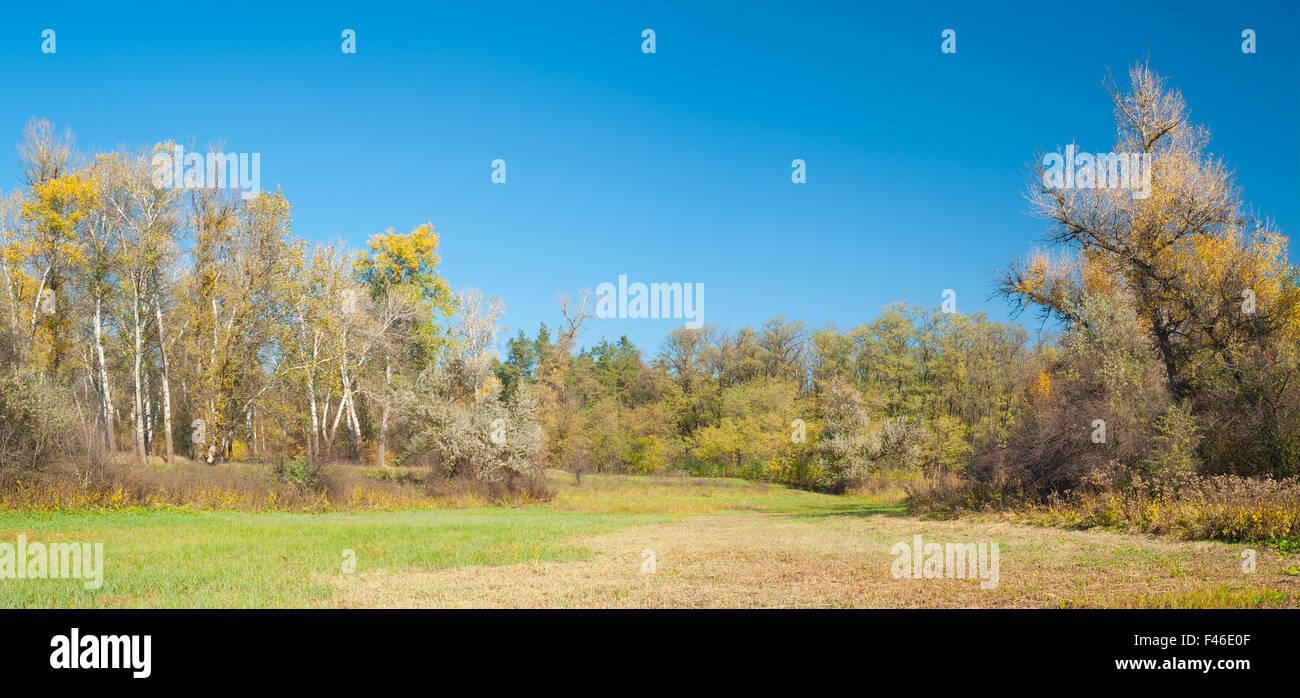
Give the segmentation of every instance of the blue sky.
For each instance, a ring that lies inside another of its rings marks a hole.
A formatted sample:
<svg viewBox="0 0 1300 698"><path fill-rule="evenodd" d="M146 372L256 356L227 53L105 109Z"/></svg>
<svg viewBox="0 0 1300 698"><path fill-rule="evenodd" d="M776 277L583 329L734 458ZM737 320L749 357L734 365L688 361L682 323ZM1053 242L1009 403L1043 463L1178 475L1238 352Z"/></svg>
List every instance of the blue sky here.
<svg viewBox="0 0 1300 698"><path fill-rule="evenodd" d="M1146 58L1184 92L1195 120L1213 129L1212 150L1236 170L1247 200L1292 236L1300 224L1300 16L1295 2L896 3L520 2L494 0L383 8L380 3L313 3L305 9L276 8L271 3L61 4L7 9L0 27L0 143L15 144L33 114L71 128L86 151L173 140L261 154L262 188L281 187L294 205L295 235L360 246L370 233L432 221L443 237L444 273L455 288L473 286L506 299L510 331L557 323L553 294L618 280L704 283L706 322L732 329L776 315L847 328L871 319L890 301L938 304L943 288L956 289L959 310L1009 316L1001 300L988 300L993 273L1040 241L1045 225L1025 214L1024 169L1036 153L1077 141L1083 151L1109 150L1115 129L1102 79L1108 66L1122 79L1132 61ZM625 334L650 352L683 320L604 320L595 322L583 340ZM9 148L0 188L15 187L16 151ZM957 30L957 54L941 54L941 31ZM57 31L57 54L41 54L41 31ZM805 159L808 183L792 184L790 162ZM1240 52L1244 28L1257 31L1258 53ZM345 27L357 31L356 55L339 50ZM507 161L507 184L490 182L495 157ZM640 52L644 28L656 30L657 53Z"/></svg>

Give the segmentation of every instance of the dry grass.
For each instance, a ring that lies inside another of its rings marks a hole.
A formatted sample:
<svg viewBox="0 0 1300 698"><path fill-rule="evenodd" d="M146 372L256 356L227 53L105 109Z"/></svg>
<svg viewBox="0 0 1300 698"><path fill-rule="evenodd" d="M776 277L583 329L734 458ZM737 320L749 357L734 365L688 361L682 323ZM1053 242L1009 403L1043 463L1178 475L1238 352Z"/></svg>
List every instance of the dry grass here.
<svg viewBox="0 0 1300 698"><path fill-rule="evenodd" d="M1190 474L1145 482L1138 477L1121 485L1112 483L1044 497L985 487L951 476L908 484L909 501L914 511L933 514L958 514L971 511L1011 512L1034 522L1070 528L1099 527L1146 532L1179 539L1269 543L1294 546L1300 539L1300 481L1222 476L1203 477Z"/></svg>
<svg viewBox="0 0 1300 698"><path fill-rule="evenodd" d="M1236 541L1283 541L1300 539L1300 482L1268 480L1226 476L1184 478L1181 482L1146 486L1140 485L1120 490L1081 493L1066 497L1053 497L1035 512L1056 525L1079 526L1130 526L1147 532L1179 538Z"/></svg>
<svg viewBox="0 0 1300 698"><path fill-rule="evenodd" d="M119 462L91 471L67 467L38 471L0 472L0 511L103 511L170 506L206 510L239 511L297 511L302 512L391 510L430 506L473 506L487 502L487 495L472 488L433 489L409 477L383 477L374 469L350 465L323 466L320 487L306 487L275 480L267 464L239 462L210 465L178 457L175 465L168 466L157 458L143 466Z"/></svg>
<svg viewBox="0 0 1300 698"><path fill-rule="evenodd" d="M336 604L348 607L688 607L953 607L1300 606L1300 578L1285 572L1297 565L1297 556L1257 550L1257 571L1251 575L1241 572L1241 546L1207 542L1191 543L1101 531L1063 531L988 519L929 521L897 516L807 516L736 513L696 516L669 523L632 528L570 541L595 551L586 560L433 570L382 570L323 580L337 585ZM986 591L973 579L894 579L890 547L919 533L928 542L998 542L1000 549L1000 585ZM656 573L642 573L643 549L655 552Z"/></svg>

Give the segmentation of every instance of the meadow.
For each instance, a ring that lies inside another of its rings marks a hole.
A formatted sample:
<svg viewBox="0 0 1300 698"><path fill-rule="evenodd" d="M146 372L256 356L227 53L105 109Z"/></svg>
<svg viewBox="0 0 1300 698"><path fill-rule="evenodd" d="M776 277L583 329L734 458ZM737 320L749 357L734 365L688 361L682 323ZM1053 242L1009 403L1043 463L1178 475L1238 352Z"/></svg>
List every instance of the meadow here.
<svg viewBox="0 0 1300 698"><path fill-rule="evenodd" d="M570 473L550 471L546 475L556 494L552 501L509 506L461 501L455 505L368 511L247 511L163 505L56 511L6 511L0 514L0 539L104 543L103 586L89 591L78 579L0 580L0 607L183 608L328 607L1300 607L1300 554L1286 548L1203 541L1182 541L1099 527L1071 531L1004 514L925 519L909 511L901 491L884 488L871 493L827 495L737 479L584 475L578 483ZM891 575L891 546L920 534L928 541L992 541L1000 543L1000 584L985 590L976 579L899 579ZM1255 550L1256 571L1242 572L1242 550ZM355 570L344 572L349 550Z"/></svg>

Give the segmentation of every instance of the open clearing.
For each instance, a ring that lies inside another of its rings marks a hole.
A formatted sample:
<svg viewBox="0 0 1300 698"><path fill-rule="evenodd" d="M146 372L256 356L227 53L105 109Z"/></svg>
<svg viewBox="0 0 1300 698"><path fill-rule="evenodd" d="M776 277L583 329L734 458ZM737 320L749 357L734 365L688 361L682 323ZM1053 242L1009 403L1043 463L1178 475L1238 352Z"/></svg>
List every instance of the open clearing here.
<svg viewBox="0 0 1300 698"><path fill-rule="evenodd" d="M358 513L259 513L168 510L41 514L0 512L0 540L103 542L105 554L103 587L87 591L80 580L0 580L0 607L1049 607L1106 606L1300 607L1300 554L1285 555L1263 546L1180 541L1102 530L1069 531L983 517L942 520L915 519L888 497L833 497L743 481L666 478L585 477L581 486L558 474L561 492L552 503L515 508L487 507ZM918 534L928 543L999 543L999 585L983 590L978 579L894 579L890 547ZM1243 574L1241 553L1256 549L1256 572ZM355 552L356 572L342 573L344 550ZM655 572L642 572L645 550L654 551Z"/></svg>

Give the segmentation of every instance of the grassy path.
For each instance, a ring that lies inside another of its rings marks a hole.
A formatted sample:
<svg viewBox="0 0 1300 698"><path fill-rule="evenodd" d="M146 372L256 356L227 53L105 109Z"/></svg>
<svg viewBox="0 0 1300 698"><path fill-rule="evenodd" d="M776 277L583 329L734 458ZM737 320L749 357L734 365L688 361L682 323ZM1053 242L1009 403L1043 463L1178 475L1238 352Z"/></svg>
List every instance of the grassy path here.
<svg viewBox="0 0 1300 698"><path fill-rule="evenodd" d="M534 562L487 568L458 568L438 570L377 570L335 579L340 588L337 606L432 607L903 607L1300 607L1300 577L1287 572L1298 559L1259 549L1254 574L1241 572L1240 545L1174 541L1101 531L1066 531L993 521L926 521L900 516L841 516L736 513L698 516L588 536L579 541L596 552L582 560ZM999 569L997 588L983 589L979 579L895 579L891 572L893 544L911 541L919 533L925 542L999 542ZM642 567L644 550L654 550L655 572L646 574Z"/></svg>

